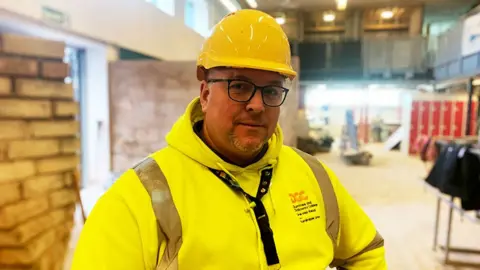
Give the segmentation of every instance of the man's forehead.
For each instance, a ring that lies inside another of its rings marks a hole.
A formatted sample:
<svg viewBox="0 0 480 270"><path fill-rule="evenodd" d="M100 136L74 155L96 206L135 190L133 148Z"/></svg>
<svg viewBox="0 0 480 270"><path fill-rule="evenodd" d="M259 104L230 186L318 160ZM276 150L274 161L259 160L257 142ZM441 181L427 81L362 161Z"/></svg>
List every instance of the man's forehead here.
<svg viewBox="0 0 480 270"><path fill-rule="evenodd" d="M233 79L256 80L260 79L265 80L271 82L277 82L281 83L285 82L286 77L278 73L274 72L261 70L242 68L228 68L216 68L209 71L210 74L220 75L226 78Z"/></svg>

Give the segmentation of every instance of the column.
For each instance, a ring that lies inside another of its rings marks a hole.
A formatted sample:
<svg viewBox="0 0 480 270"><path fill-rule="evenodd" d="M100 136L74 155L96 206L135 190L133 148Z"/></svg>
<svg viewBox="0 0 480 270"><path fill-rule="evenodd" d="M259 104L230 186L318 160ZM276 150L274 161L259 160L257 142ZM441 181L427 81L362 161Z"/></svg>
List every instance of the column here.
<svg viewBox="0 0 480 270"><path fill-rule="evenodd" d="M423 21L423 7L415 7L411 15L410 19L409 32L410 36L416 36L421 35L422 31Z"/></svg>
<svg viewBox="0 0 480 270"><path fill-rule="evenodd" d="M467 85L468 98L467 109L466 121L465 125L466 127L464 136L465 135L467 136L471 134L471 121L472 115L471 110L472 112L472 107L473 87L473 78L469 78Z"/></svg>

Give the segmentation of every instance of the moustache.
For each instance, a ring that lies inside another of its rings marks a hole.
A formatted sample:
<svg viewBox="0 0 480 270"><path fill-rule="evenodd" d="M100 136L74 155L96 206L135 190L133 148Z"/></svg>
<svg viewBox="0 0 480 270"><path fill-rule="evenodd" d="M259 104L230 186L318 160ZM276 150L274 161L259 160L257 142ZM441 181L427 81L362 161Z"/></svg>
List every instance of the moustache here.
<svg viewBox="0 0 480 270"><path fill-rule="evenodd" d="M234 121L234 125L244 125L253 126L262 127L266 127L267 125L266 121L259 119L253 119L249 118L251 119L241 119Z"/></svg>

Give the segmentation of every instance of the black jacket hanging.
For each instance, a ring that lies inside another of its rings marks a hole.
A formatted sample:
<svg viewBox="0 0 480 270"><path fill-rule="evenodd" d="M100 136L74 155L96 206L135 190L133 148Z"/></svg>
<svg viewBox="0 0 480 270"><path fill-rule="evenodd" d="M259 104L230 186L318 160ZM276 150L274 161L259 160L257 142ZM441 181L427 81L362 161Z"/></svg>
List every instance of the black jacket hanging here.
<svg viewBox="0 0 480 270"><path fill-rule="evenodd" d="M462 208L465 210L480 210L480 162L479 157L477 154L470 151L470 147L467 147L465 153L461 160L460 165L462 177L462 181L464 186L465 192L465 196L461 198L462 204Z"/></svg>
<svg viewBox="0 0 480 270"><path fill-rule="evenodd" d="M450 195L456 197L462 197L466 195L466 193L462 186L460 178L461 174L459 163L458 154L462 146L457 145L453 143L451 143L443 147L432 169L426 179L426 182L432 186L438 188L442 193Z"/></svg>

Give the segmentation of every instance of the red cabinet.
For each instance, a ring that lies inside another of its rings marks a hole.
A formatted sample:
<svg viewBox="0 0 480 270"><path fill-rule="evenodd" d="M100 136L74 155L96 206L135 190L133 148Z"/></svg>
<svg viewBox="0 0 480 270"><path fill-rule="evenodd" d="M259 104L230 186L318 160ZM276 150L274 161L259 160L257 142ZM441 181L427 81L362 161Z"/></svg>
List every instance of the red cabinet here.
<svg viewBox="0 0 480 270"><path fill-rule="evenodd" d="M412 108L410 116L409 141L410 145L409 150L410 154L415 152L415 144L419 136L423 135L439 137L440 136L444 136L456 138L476 134L477 114L477 101L472 101L471 116L471 129L468 135L466 134L467 100L461 100L457 97L445 97L444 100L436 98L432 100L425 99L412 101Z"/></svg>

